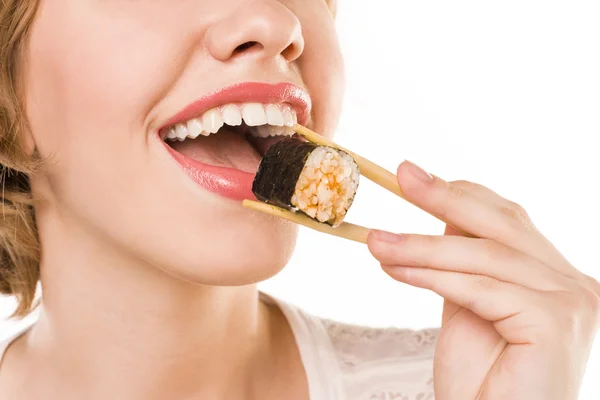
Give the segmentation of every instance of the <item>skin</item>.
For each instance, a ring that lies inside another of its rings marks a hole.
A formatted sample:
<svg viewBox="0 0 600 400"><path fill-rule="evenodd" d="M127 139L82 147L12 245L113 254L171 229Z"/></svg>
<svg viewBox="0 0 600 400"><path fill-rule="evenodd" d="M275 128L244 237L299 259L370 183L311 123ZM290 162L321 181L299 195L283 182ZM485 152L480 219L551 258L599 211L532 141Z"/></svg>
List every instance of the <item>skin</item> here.
<svg viewBox="0 0 600 400"><path fill-rule="evenodd" d="M34 329L9 349L0 376L0 398L106 399L223 398L252 399L287 398L291 388L298 398L307 398L306 380L289 327L279 310L260 301L254 284L278 273L289 260L295 241L297 227L247 210L238 203L204 191L178 168L156 137L156 130L194 100L223 87L242 82L292 83L309 90L313 104L310 126L330 136L337 123L343 89L342 62L332 16L324 0L158 0L152 1L90 0L42 0L28 43L22 79L31 131L25 142L47 159L44 170L32 178L40 240L44 311ZM253 41L259 43L243 52L233 52L239 45Z"/></svg>
<svg viewBox="0 0 600 400"><path fill-rule="evenodd" d="M408 200L424 210L440 217L449 224L443 236L430 236L373 232L369 238L369 249L389 275L400 282L433 291L444 298L441 332L435 353L434 370L434 386L437 400L471 399L500 400L576 400L582 378L600 318L600 283L576 270L535 227L523 208L483 186L465 181L449 182L425 172L413 164L405 161L397 170L398 181Z"/></svg>
<svg viewBox="0 0 600 400"><path fill-rule="evenodd" d="M323 0L199 0L191 1L43 0L29 42L23 79L31 128L27 143L49 159L44 170L31 181L39 201L36 213L42 249L43 313L33 329L9 348L0 373L0 399L169 399L308 399L307 382L289 326L277 308L260 301L254 283L276 274L288 261L296 235L293 226L243 210L240 205L200 190L170 162L152 135L159 125L198 97L239 80L288 81L308 88L314 105L310 128L330 136L336 126L342 95L341 59L331 16ZM533 226L521 209L485 188L468 183L422 179L412 164L402 163L397 177L408 198L421 208L443 217L449 224L483 239L464 238L452 227L441 237L371 233L368 247L393 279L437 292L445 298L442 331L435 358L435 399L574 399L598 320L600 285L571 266ZM233 49L250 40L261 44L234 56Z"/></svg>

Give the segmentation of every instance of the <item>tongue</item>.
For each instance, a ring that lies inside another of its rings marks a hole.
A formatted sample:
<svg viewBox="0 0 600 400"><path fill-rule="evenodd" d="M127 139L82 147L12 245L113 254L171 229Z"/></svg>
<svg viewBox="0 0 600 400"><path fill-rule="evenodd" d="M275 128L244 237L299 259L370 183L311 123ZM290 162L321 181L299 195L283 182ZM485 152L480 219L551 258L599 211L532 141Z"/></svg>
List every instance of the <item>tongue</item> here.
<svg viewBox="0 0 600 400"><path fill-rule="evenodd" d="M232 168L251 173L256 173L261 157L250 143L239 133L222 127L217 134L213 134L207 137L200 136L196 139L187 139L182 142L169 142L170 146L176 151L192 159L206 164Z"/></svg>

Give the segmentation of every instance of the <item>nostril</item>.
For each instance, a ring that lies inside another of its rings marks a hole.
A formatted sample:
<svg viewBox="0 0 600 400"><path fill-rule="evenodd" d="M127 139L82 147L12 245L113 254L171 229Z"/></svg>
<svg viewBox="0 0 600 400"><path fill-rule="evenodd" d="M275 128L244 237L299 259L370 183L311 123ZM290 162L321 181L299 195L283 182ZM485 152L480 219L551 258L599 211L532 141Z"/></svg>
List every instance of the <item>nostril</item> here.
<svg viewBox="0 0 600 400"><path fill-rule="evenodd" d="M235 48L234 53L240 53L245 51L259 44L255 41L249 41L247 42L242 44Z"/></svg>
<svg viewBox="0 0 600 400"><path fill-rule="evenodd" d="M289 61L293 60L297 58L298 52L299 49L297 45L294 44L290 44L286 49L281 52L281 54L284 58L285 59Z"/></svg>

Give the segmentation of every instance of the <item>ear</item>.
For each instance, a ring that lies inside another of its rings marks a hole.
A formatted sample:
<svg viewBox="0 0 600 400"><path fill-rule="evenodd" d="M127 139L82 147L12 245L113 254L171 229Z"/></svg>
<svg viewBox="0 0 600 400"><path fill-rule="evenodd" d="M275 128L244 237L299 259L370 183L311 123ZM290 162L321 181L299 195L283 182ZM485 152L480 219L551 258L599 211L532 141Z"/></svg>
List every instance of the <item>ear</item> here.
<svg viewBox="0 0 600 400"><path fill-rule="evenodd" d="M36 151L36 146L35 139L29 128L29 124L21 122L20 130L19 128L18 133L20 137L23 148L27 155L32 156Z"/></svg>

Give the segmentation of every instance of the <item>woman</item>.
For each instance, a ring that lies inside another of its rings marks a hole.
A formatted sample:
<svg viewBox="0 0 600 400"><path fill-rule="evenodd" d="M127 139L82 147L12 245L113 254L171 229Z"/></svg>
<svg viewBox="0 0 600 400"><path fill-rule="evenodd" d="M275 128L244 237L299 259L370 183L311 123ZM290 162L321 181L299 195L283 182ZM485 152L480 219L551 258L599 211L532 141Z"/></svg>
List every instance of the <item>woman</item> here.
<svg viewBox="0 0 600 400"><path fill-rule="evenodd" d="M321 0L122 1L90 0L6 0L0 7L1 91L1 161L4 167L1 292L19 298L18 316L29 314L38 279L43 287L43 308L37 322L0 345L0 399L433 399L518 399L575 399L598 322L600 284L576 270L534 227L524 210L483 187L466 182L446 182L405 161L398 169L399 184L413 203L453 225L440 237L372 232L368 249L393 279L437 292L445 298L441 331L414 332L347 327L318 319L257 292L255 284L279 272L290 258L296 234L295 226L242 209L240 200L251 196L249 188L261 154L275 140L240 136L241 121L277 138L293 120L331 136L340 110L342 86L340 53L328 4ZM481 239L462 236L463 230Z"/></svg>

